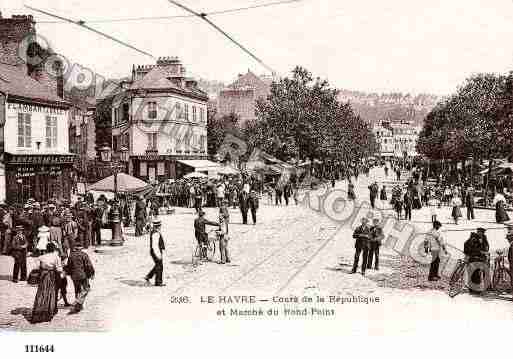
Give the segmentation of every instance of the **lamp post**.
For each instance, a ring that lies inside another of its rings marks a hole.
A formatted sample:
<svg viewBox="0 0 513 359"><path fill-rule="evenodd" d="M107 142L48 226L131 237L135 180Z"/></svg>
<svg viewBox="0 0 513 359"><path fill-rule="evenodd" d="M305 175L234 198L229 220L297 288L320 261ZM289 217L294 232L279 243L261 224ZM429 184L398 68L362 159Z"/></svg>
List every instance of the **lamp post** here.
<svg viewBox="0 0 513 359"><path fill-rule="evenodd" d="M115 156L113 159L112 150L109 146L104 146L99 149L100 153L100 158L103 163L109 164L114 173L114 196L115 200L111 210L111 219L110 217L112 232L112 238L110 244L112 246L123 246L123 240L121 230L121 217L118 199L118 173L125 169L125 164L128 154L128 150L125 146L120 149L120 156Z"/></svg>

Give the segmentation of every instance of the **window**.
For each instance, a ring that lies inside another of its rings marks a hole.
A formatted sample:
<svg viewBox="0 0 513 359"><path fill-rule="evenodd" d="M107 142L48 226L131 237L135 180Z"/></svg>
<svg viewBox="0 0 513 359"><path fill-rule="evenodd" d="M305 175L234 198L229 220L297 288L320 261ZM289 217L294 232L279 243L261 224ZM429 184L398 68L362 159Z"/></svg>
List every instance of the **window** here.
<svg viewBox="0 0 513 359"><path fill-rule="evenodd" d="M181 103L177 102L175 106L176 108L177 119L181 119L183 116Z"/></svg>
<svg viewBox="0 0 513 359"><path fill-rule="evenodd" d="M112 140L113 140L112 146L114 151L117 151L118 149L118 136L113 136Z"/></svg>
<svg viewBox="0 0 513 359"><path fill-rule="evenodd" d="M195 122L197 121L196 106L193 105L192 108L192 121Z"/></svg>
<svg viewBox="0 0 513 359"><path fill-rule="evenodd" d="M184 118L187 122L189 119L189 106L188 104L184 104Z"/></svg>
<svg viewBox="0 0 513 359"><path fill-rule="evenodd" d="M47 116L46 119L46 147L49 148L53 148L57 147L57 118L53 116Z"/></svg>
<svg viewBox="0 0 513 359"><path fill-rule="evenodd" d="M140 162L139 175L141 176L145 176L143 177L147 176L147 163L145 162Z"/></svg>
<svg viewBox="0 0 513 359"><path fill-rule="evenodd" d="M148 135L148 149L151 150L156 150L157 148L157 138L158 134L156 133L151 133L149 134Z"/></svg>
<svg viewBox="0 0 513 359"><path fill-rule="evenodd" d="M205 109L201 108L199 110L200 117L199 115L200 119L200 122L204 122L204 110Z"/></svg>
<svg viewBox="0 0 513 359"><path fill-rule="evenodd" d="M31 115L24 113L18 113L18 147L30 148L32 143L31 138Z"/></svg>
<svg viewBox="0 0 513 359"><path fill-rule="evenodd" d="M122 107L122 121L124 122L128 122L129 118L129 104L125 103L124 103Z"/></svg>
<svg viewBox="0 0 513 359"><path fill-rule="evenodd" d="M157 175L160 176L164 176L165 174L165 163L163 162L158 162L157 165Z"/></svg>
<svg viewBox="0 0 513 359"><path fill-rule="evenodd" d="M206 152L206 136L202 135L200 138L200 148L202 152Z"/></svg>
<svg viewBox="0 0 513 359"><path fill-rule="evenodd" d="M148 105L148 118L151 119L156 119L157 117L157 103L155 102L149 102Z"/></svg>

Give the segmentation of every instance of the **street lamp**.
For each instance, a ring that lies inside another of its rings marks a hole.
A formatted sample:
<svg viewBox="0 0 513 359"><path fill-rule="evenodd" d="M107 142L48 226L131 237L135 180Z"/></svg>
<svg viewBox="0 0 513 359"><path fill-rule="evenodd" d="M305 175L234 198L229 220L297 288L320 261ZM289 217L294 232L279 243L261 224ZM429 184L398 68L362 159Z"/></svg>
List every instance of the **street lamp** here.
<svg viewBox="0 0 513 359"><path fill-rule="evenodd" d="M121 230L121 216L118 201L118 173L125 169L125 162L128 156L128 150L125 146L120 149L120 155L113 158L112 153L112 149L108 146L104 146L99 149L100 154L100 158L102 162L110 165L110 167L114 173L114 203L111 210L111 218L112 238L110 244L112 246L119 246L123 245L123 240Z"/></svg>

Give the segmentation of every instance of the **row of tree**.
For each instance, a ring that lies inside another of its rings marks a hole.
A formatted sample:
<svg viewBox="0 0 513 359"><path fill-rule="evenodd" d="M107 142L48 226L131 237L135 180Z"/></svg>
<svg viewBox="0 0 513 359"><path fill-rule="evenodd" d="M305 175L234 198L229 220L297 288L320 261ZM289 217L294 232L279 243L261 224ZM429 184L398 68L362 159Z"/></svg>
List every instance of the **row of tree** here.
<svg viewBox="0 0 513 359"><path fill-rule="evenodd" d="M295 67L290 77L285 77L272 83L269 97L257 101L256 108L256 119L240 126L235 115L217 117L211 108L208 124L208 141L210 154L216 153L225 135L230 133L244 140L248 147L246 152L251 153L254 148L260 149L285 161L302 161L307 160L336 161L349 163L374 154L377 148L376 142L371 127L357 115L348 103L340 103L337 99L338 91L330 86L328 81L313 77L311 73L302 67Z"/></svg>
<svg viewBox="0 0 513 359"><path fill-rule="evenodd" d="M511 157L513 152L513 73L505 75L499 74L477 74L466 80L465 84L457 89L456 93L439 103L426 117L417 144L417 151L430 159L460 161L472 158L476 160Z"/></svg>

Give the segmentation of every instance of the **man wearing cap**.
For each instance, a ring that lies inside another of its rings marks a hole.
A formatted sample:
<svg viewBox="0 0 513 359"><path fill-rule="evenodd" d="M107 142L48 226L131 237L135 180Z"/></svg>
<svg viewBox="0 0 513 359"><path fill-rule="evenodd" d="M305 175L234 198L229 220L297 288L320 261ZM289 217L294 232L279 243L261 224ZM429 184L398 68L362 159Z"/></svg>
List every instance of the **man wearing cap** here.
<svg viewBox="0 0 513 359"><path fill-rule="evenodd" d="M22 281L26 281L27 275L27 253L28 243L24 233L24 226L18 225L15 229L15 234L12 240L12 248L11 252L14 259L13 275L12 279L14 283L18 283L18 278ZM20 278L17 274L21 274Z"/></svg>
<svg viewBox="0 0 513 359"><path fill-rule="evenodd" d="M206 225L208 225L220 227L220 223L212 222L204 218L205 213L202 209L198 213L198 218L196 218L194 222L195 236L199 246L202 249L200 254L202 259L207 259L207 255L205 245L208 241L206 230Z"/></svg>
<svg viewBox="0 0 513 359"><path fill-rule="evenodd" d="M489 249L489 244L485 234L485 229L481 227L477 229L477 233L472 233L469 239L464 244L464 254L467 256L469 263L475 263L468 268L472 271L469 275L475 288L471 288L471 291L479 291L481 282L481 278L482 274L489 275L489 271L484 268L488 267Z"/></svg>
<svg viewBox="0 0 513 359"><path fill-rule="evenodd" d="M66 271L70 276L73 282L75 290L75 302L72 309L68 314L74 314L80 312L83 308L84 301L90 290L90 285L89 280L94 278L95 272L94 268L87 253L83 252L78 244L77 244L71 239L70 244L71 249L66 268Z"/></svg>
<svg viewBox="0 0 513 359"><path fill-rule="evenodd" d="M161 231L161 221L156 218L153 222L153 226L152 230L150 234L150 254L154 262L154 266L145 278L148 283L155 276L155 286L166 286L163 282L163 256L165 249L165 245Z"/></svg>
<svg viewBox="0 0 513 359"><path fill-rule="evenodd" d="M356 273L358 266L360 254L362 254L362 275L365 275L366 268L368 260L369 242L371 235L371 229L368 225L368 218L364 217L361 220L361 225L356 228L352 237L356 239L355 244L355 251L353 267L351 273Z"/></svg>
<svg viewBox="0 0 513 359"><path fill-rule="evenodd" d="M468 187L465 197L465 203L467 210L467 219L470 220L474 220L475 216L474 215L474 201L475 203L474 196L474 191L472 187Z"/></svg>

